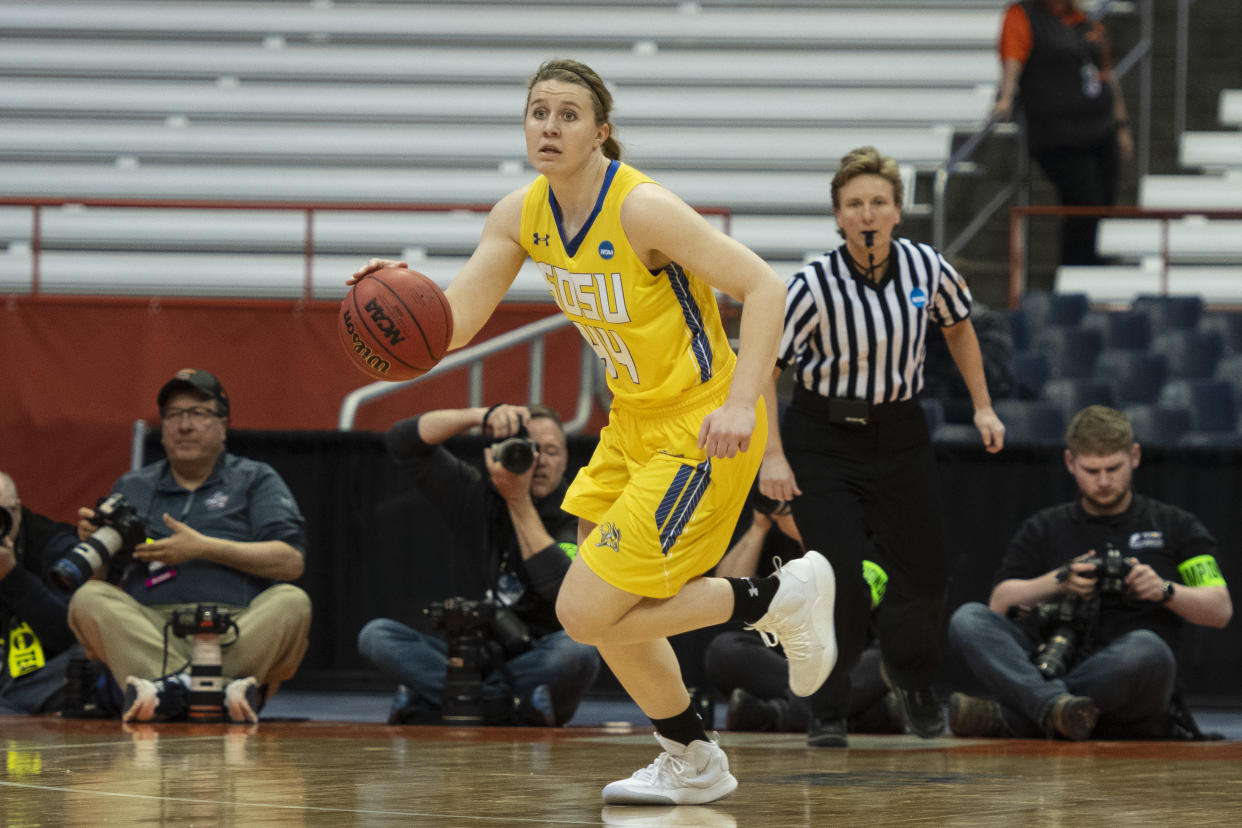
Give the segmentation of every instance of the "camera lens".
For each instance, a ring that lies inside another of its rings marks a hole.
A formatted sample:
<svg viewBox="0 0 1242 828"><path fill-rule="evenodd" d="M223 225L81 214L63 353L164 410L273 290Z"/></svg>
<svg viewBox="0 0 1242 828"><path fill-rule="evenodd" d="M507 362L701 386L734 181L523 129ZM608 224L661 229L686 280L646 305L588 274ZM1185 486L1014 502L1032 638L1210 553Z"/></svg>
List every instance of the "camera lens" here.
<svg viewBox="0 0 1242 828"><path fill-rule="evenodd" d="M505 469L514 474L521 474L530 469L534 462L534 449L530 440L519 438L510 438L493 446L493 454Z"/></svg>

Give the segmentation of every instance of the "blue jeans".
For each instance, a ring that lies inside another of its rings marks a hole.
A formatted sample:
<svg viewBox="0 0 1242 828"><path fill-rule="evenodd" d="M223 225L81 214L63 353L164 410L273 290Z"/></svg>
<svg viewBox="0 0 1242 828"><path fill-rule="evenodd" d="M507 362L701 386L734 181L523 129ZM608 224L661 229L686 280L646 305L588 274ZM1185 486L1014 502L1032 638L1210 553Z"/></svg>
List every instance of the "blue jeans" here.
<svg viewBox="0 0 1242 828"><path fill-rule="evenodd" d="M484 679L484 699L492 701L511 695L525 696L538 685L547 685L551 693L556 723L561 726L571 719L583 695L594 683L600 667L599 655L594 647L575 642L562 630L532 640L532 649L509 660L506 665L513 679L513 687L508 687L502 671L494 671ZM392 619L378 618L367 623L358 635L358 652L380 671L408 687L413 700L427 710L438 710L441 704L447 667L447 643L437 636L425 634Z"/></svg>
<svg viewBox="0 0 1242 828"><path fill-rule="evenodd" d="M1101 713L1094 735L1111 738L1152 738L1167 735L1167 718L1176 676L1176 660L1170 648L1157 634L1147 630L1134 630L1119 636L1102 649L1081 660L1062 677L1047 680L1030 659L1038 644L1015 624L978 602L961 605L949 619L949 645L957 648L977 678L1001 704L1006 724L1014 736L1025 737L1045 735L1044 723L1057 697L1065 693L1092 698Z"/></svg>

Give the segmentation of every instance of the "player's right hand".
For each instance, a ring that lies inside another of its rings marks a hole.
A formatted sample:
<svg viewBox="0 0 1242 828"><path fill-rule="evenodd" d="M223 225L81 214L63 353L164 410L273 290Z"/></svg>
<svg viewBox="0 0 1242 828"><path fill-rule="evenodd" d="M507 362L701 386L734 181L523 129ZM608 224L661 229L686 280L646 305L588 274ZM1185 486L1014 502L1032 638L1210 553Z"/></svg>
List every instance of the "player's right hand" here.
<svg viewBox="0 0 1242 828"><path fill-rule="evenodd" d="M787 502L802 493L796 482L795 477L784 453L765 454L761 462L758 479L758 487L761 494L774 500Z"/></svg>
<svg viewBox="0 0 1242 828"><path fill-rule="evenodd" d="M375 258L371 258L364 266L355 271L351 277L346 281L347 285L351 286L357 283L371 273L389 267L408 268L408 263L403 261L398 261Z"/></svg>

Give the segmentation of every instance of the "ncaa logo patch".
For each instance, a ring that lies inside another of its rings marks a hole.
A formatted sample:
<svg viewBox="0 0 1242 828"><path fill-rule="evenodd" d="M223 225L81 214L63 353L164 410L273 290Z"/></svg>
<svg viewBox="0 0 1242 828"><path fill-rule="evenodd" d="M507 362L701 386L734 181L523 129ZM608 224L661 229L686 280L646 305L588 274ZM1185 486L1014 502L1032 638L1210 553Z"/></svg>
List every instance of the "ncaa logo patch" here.
<svg viewBox="0 0 1242 828"><path fill-rule="evenodd" d="M925 306L928 300L926 292L922 288L916 287L910 290L909 297L910 303L917 308L921 308Z"/></svg>
<svg viewBox="0 0 1242 828"><path fill-rule="evenodd" d="M215 511L223 509L228 504L228 495L224 492L218 490L209 497L205 502L205 507L211 511Z"/></svg>
<svg viewBox="0 0 1242 828"><path fill-rule="evenodd" d="M606 260L611 259L615 254L615 249L613 245L610 241L606 240L600 243L598 249L598 253L600 257Z"/></svg>

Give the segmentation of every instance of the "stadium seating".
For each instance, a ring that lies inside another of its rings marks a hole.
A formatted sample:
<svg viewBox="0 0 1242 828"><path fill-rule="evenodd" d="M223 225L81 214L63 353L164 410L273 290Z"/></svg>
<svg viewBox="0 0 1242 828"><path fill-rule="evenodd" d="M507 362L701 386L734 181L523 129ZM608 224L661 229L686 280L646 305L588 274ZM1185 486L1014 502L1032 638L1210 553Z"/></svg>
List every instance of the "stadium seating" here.
<svg viewBox="0 0 1242 828"><path fill-rule="evenodd" d="M1206 379L1212 376L1223 351L1223 342L1220 334L1214 331L1193 329L1168 330L1153 340L1151 348L1153 352L1162 354L1167 358L1170 377Z"/></svg>
<svg viewBox="0 0 1242 828"><path fill-rule="evenodd" d="M1138 295L1131 304L1132 310L1145 314L1149 317L1153 333L1159 334L1175 329L1191 329L1197 326L1204 313L1205 305L1203 297L1199 295L1185 295L1170 294L1166 295Z"/></svg>
<svg viewBox="0 0 1242 828"><path fill-rule="evenodd" d="M1180 407L1168 407L1155 404L1126 405L1123 410L1130 420L1137 442L1151 446L1164 446L1175 445L1183 435L1191 430L1190 414L1188 409Z"/></svg>
<svg viewBox="0 0 1242 828"><path fill-rule="evenodd" d="M1136 350L1141 351L1147 349L1152 342L1152 333L1150 317L1141 311L1124 310L1122 311L1091 311L1084 316L1082 321L1083 327L1097 328L1102 332L1104 349Z"/></svg>
<svg viewBox="0 0 1242 828"><path fill-rule="evenodd" d="M1111 384L1117 405L1152 403L1156 401L1169 374L1168 360L1164 353L1115 349L1104 349L1096 362L1096 378Z"/></svg>
<svg viewBox="0 0 1242 828"><path fill-rule="evenodd" d="M1037 332L1032 338L1032 349L1046 354L1049 360L1050 378L1089 378L1094 376L1096 359L1103 348L1103 337L1099 329L1064 326L1049 326Z"/></svg>
<svg viewBox="0 0 1242 828"><path fill-rule="evenodd" d="M1050 380L1045 386L1043 395L1044 399L1058 406L1067 422L1080 410L1090 405L1115 406L1117 402L1112 384L1105 380L1081 378L1059 378Z"/></svg>
<svg viewBox="0 0 1242 828"><path fill-rule="evenodd" d="M1061 406L1048 400L1034 400L1002 399L994 401L994 409L1006 427L1006 439L1007 443L1049 445L1063 443L1067 421Z"/></svg>
<svg viewBox="0 0 1242 828"><path fill-rule="evenodd" d="M1237 430L1238 419L1233 387L1226 381L1207 379L1173 379L1166 383L1159 398L1159 404L1168 407L1183 408L1189 412L1192 430L1200 432L1232 432Z"/></svg>

